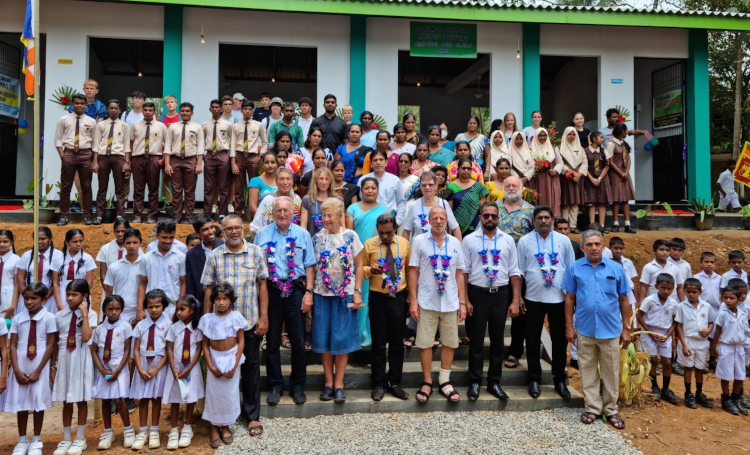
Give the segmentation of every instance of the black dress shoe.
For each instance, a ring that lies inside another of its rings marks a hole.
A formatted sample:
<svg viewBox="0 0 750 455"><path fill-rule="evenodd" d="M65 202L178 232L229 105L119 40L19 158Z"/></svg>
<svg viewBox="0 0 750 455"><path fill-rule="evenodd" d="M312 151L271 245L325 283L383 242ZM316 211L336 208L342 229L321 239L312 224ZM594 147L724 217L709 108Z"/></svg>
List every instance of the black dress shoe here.
<svg viewBox="0 0 750 455"><path fill-rule="evenodd" d="M283 390L279 388L272 388L266 400L268 405L274 406L278 404L280 400Z"/></svg>
<svg viewBox="0 0 750 455"><path fill-rule="evenodd" d="M509 398L507 394L504 391L499 384L495 383L497 384L488 385L487 387L487 391L492 395L501 400L508 400Z"/></svg>
<svg viewBox="0 0 750 455"><path fill-rule="evenodd" d="M578 370L579 370L578 360L576 359L571 359L570 362L570 367L574 368Z"/></svg>
<svg viewBox="0 0 750 455"><path fill-rule="evenodd" d="M375 386L371 393L371 398L375 401L381 401L384 397L384 388L381 386Z"/></svg>
<svg viewBox="0 0 750 455"><path fill-rule="evenodd" d="M321 401L329 401L333 399L333 388L330 386L326 386L322 392L319 397Z"/></svg>
<svg viewBox="0 0 750 455"><path fill-rule="evenodd" d="M534 381L530 382L528 387L529 389L529 395L533 398L538 398L541 394L540 390L540 386L539 382L535 382Z"/></svg>
<svg viewBox="0 0 750 455"><path fill-rule="evenodd" d="M295 404L304 404L306 401L306 394L305 394L303 389L295 389L289 392L292 399Z"/></svg>
<svg viewBox="0 0 750 455"><path fill-rule="evenodd" d="M629 225L626 225L625 228L625 233L634 234L636 233L636 230Z"/></svg>
<svg viewBox="0 0 750 455"><path fill-rule="evenodd" d="M398 385L396 385L388 387L388 391L395 397L402 400L406 400L408 399L410 395L406 392Z"/></svg>
<svg viewBox="0 0 750 455"><path fill-rule="evenodd" d="M580 234L580 232L577 228L573 228L570 230L570 234L574 234L575 235Z"/></svg>
<svg viewBox="0 0 750 455"><path fill-rule="evenodd" d="M611 232L615 233L619 232L620 229L619 224L616 224L611 228Z"/></svg>
<svg viewBox="0 0 750 455"><path fill-rule="evenodd" d="M570 399L571 396L569 391L565 383L564 382L560 382L556 384L555 385L555 390L564 400Z"/></svg>
<svg viewBox="0 0 750 455"><path fill-rule="evenodd" d="M334 391L334 402L337 403L344 403L346 400L346 396L344 391L343 388L336 388Z"/></svg>
<svg viewBox="0 0 750 455"><path fill-rule="evenodd" d="M472 401L476 401L478 399L480 392L480 385L477 383L472 383L469 387L467 393L468 398Z"/></svg>

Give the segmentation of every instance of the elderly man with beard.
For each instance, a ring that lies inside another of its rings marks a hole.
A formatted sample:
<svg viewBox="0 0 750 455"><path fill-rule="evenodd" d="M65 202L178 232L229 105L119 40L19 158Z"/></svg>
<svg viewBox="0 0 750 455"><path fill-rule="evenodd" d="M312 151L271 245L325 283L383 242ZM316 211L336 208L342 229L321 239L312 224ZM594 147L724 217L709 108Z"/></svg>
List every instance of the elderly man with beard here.
<svg viewBox="0 0 750 455"><path fill-rule="evenodd" d="M508 400L508 396L500 386L504 345L504 329L507 316L514 317L518 315L521 296L521 273L518 268L517 251L512 237L497 228L498 208L494 202L484 202L480 208L480 218L483 229L478 229L464 238L462 245L464 264L463 272L468 292L467 307L467 327L471 327L469 354L469 370L470 384L467 394L468 398L473 401L478 399L480 390L484 357L484 333L489 325L490 349L490 361L487 376L487 391L498 399Z"/></svg>
<svg viewBox="0 0 750 455"><path fill-rule="evenodd" d="M201 282L205 287L204 314L211 313L213 309L210 297L214 287L222 283L227 283L233 286L237 296L236 309L247 319L249 328L244 333L244 351L245 361L241 366L241 381L240 385L243 398L242 415L247 419L250 435L255 436L262 434L263 428L259 421L260 407L260 360L259 349L261 340L268 330L268 294L266 282L268 271L263 250L258 246L245 242L242 219L237 214L230 214L223 219L222 228L226 243L211 251L207 256Z"/></svg>
<svg viewBox="0 0 750 455"><path fill-rule="evenodd" d="M497 201L499 218L497 224L499 229L512 237L517 244L519 239L534 229L532 215L535 207L522 199L523 186L521 180L515 176L509 176L503 181L504 199ZM526 330L525 309L521 308L519 314L512 319L511 332L511 343L508 356L503 364L507 368L516 368L519 364L519 360L523 354Z"/></svg>

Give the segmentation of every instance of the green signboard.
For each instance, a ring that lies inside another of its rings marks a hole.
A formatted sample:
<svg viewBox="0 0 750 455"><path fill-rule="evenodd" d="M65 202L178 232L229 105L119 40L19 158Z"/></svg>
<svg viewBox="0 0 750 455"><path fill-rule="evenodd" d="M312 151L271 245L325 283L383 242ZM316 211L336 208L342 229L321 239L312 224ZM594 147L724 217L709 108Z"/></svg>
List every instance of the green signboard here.
<svg viewBox="0 0 750 455"><path fill-rule="evenodd" d="M410 55L420 57L477 58L477 24L438 23L428 22L410 22Z"/></svg>
<svg viewBox="0 0 750 455"><path fill-rule="evenodd" d="M678 89L653 97L653 121L655 130L679 126L683 124L683 100L682 91Z"/></svg>

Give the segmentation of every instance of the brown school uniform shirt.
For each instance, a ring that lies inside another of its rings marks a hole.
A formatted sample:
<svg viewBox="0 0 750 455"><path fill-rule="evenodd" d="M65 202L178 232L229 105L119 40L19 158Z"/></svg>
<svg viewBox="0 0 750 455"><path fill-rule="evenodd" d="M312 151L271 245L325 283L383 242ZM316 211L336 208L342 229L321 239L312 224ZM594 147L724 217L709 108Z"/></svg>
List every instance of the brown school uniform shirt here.
<svg viewBox="0 0 750 455"><path fill-rule="evenodd" d="M164 124L154 119L150 122L149 155L162 155L164 150L169 150L169 137L167 128ZM130 133L130 138L133 143L132 148L132 157L145 155L145 136L148 125L145 120L139 120L133 124Z"/></svg>
<svg viewBox="0 0 750 455"><path fill-rule="evenodd" d="M61 147L67 149L74 149L75 143L75 131L77 119L79 123L79 149L88 149L92 148L92 136L97 123L95 120L85 115L78 116L74 113L70 113L60 119L57 124L54 137L54 143L55 147Z"/></svg>
<svg viewBox="0 0 750 455"><path fill-rule="evenodd" d="M244 119L232 126L232 144L230 152L230 157L235 157L237 152L243 153L245 149L243 140L246 123L247 125L248 137L247 152L253 154L262 153L267 147L267 134L265 129L260 122L252 120L246 121Z"/></svg>
<svg viewBox="0 0 750 455"><path fill-rule="evenodd" d="M213 151L213 143L214 125L216 122L216 151L227 151L231 149L232 133L232 123L220 117L217 121L212 119L205 121L202 125L205 142L204 149L209 153ZM244 130L240 133L243 134Z"/></svg>
<svg viewBox="0 0 750 455"><path fill-rule="evenodd" d="M168 131L168 135L170 146L168 150L165 150L165 153L178 156L181 156L181 144L183 125L185 132L185 157L196 157L198 154L203 155L203 147L205 142L201 125L195 122L184 122L180 121L170 125Z"/></svg>
<svg viewBox="0 0 750 455"><path fill-rule="evenodd" d="M113 121L108 118L96 125L94 132L93 139L92 151L102 155L106 155L110 130L113 131L110 154L122 156L130 151L130 126L119 119L114 120L114 128L112 128Z"/></svg>

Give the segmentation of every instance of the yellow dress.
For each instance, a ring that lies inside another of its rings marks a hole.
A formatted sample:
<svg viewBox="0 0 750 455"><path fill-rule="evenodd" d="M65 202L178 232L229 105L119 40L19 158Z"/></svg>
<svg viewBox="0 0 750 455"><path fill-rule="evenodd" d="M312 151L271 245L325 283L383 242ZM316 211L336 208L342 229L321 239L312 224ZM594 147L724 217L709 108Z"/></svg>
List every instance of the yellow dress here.
<svg viewBox="0 0 750 455"><path fill-rule="evenodd" d="M498 201L504 199L504 192L503 188L497 188L495 184L497 182L494 180L484 183L484 185L490 193L487 196L487 201L492 202ZM523 189L522 198L527 201L529 201L529 194L528 190L525 186Z"/></svg>

